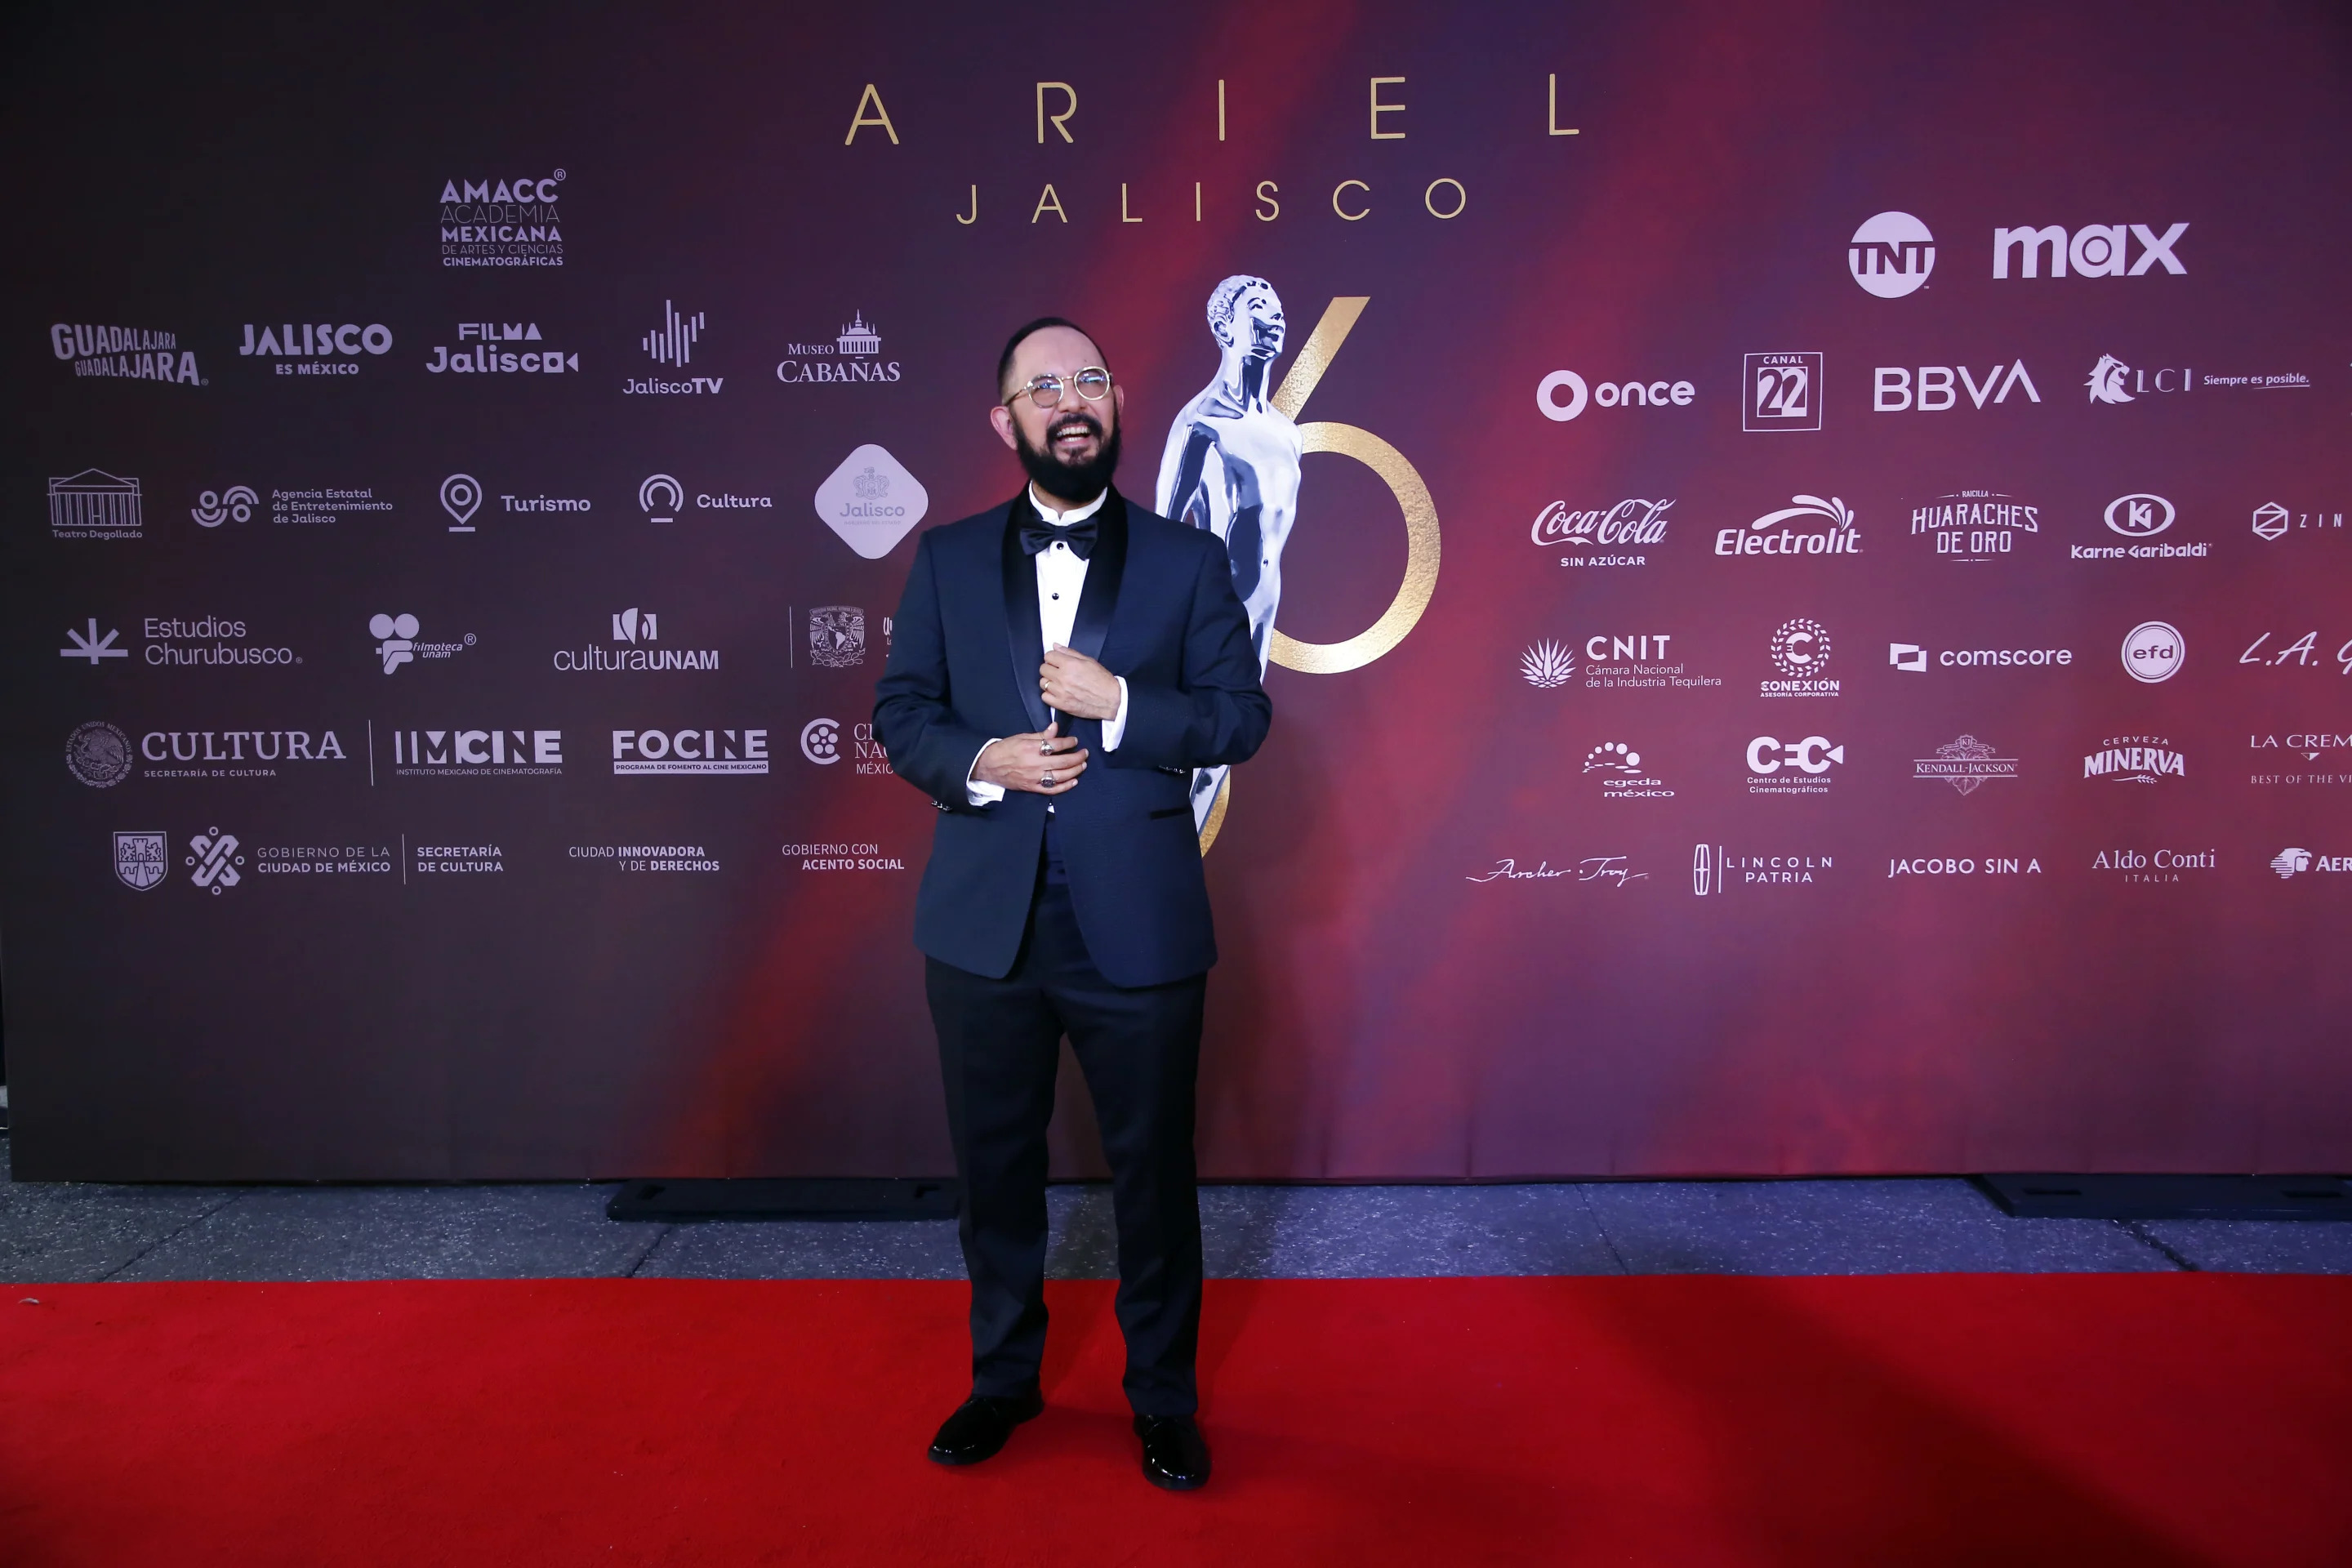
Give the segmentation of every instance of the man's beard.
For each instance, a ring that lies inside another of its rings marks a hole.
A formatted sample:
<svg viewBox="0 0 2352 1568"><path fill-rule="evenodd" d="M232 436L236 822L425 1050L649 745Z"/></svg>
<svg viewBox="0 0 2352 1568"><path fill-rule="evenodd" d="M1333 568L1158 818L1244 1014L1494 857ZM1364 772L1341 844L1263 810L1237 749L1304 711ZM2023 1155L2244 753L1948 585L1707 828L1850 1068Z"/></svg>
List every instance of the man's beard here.
<svg viewBox="0 0 2352 1568"><path fill-rule="evenodd" d="M1046 432L1046 448L1034 447L1016 426L1017 447L1024 468L1038 489L1058 500L1078 504L1092 500L1108 486L1120 456L1120 434L1115 427L1106 437L1100 422L1088 413L1072 413L1055 420ZM1056 430L1083 423L1097 437L1096 456L1088 461L1074 464L1064 460L1050 448Z"/></svg>

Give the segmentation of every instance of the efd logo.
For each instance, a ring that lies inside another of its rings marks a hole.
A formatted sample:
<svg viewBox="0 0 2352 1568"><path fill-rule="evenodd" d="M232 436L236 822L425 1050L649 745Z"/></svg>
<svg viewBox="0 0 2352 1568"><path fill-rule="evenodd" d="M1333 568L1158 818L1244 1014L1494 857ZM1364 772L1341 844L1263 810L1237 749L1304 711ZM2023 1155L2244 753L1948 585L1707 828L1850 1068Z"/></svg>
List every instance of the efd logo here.
<svg viewBox="0 0 2352 1568"><path fill-rule="evenodd" d="M1854 281L1872 295L1884 299L1903 298L1924 287L1934 268L1936 252L1932 234L1921 221L1907 213L1890 211L1874 215L1855 231L1849 247L1849 268Z"/></svg>
<svg viewBox="0 0 2352 1568"><path fill-rule="evenodd" d="M2180 668L2185 658L2184 640L2177 627L2160 621L2148 621L2135 626L2126 637L2120 653L2126 668L2135 679L2147 683L2159 683L2171 678Z"/></svg>

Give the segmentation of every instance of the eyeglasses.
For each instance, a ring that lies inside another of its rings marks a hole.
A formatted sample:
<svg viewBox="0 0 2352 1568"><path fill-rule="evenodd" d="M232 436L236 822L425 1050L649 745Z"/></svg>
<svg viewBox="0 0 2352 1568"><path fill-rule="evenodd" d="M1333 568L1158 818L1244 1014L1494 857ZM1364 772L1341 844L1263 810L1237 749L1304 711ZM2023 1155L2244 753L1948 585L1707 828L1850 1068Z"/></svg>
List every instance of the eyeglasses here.
<svg viewBox="0 0 2352 1568"><path fill-rule="evenodd" d="M1070 378L1055 374L1047 374L1035 376L1004 403L1009 407L1025 394L1035 407L1044 410L1055 409L1064 401L1066 388L1074 386L1082 398L1089 402L1099 401L1109 393L1112 384L1111 374L1100 366L1083 368Z"/></svg>

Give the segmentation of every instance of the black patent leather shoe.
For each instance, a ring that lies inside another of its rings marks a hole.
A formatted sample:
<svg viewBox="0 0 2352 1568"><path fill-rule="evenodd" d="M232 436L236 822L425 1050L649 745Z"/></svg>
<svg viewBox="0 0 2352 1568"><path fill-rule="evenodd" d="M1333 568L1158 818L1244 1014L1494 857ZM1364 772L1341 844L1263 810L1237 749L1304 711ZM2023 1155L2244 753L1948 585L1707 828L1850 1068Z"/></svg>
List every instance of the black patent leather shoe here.
<svg viewBox="0 0 2352 1568"><path fill-rule="evenodd" d="M929 1457L933 1462L951 1466L975 1465L992 1457L1003 1447L1015 1426L1040 1415L1045 1407L1041 1394L1034 1388L1022 1396L972 1395L944 1422L929 1447Z"/></svg>
<svg viewBox="0 0 2352 1568"><path fill-rule="evenodd" d="M1211 1453L1193 1419L1188 1416L1135 1416L1134 1428L1142 1444L1142 1469L1147 1479L1161 1489L1179 1491L1195 1489L1206 1484L1211 1473Z"/></svg>

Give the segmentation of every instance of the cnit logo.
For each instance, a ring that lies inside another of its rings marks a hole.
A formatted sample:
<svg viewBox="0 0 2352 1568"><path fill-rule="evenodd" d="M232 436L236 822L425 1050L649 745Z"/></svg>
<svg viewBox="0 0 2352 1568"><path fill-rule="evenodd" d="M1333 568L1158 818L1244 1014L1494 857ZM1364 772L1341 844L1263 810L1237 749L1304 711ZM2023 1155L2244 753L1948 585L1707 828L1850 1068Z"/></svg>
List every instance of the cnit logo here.
<svg viewBox="0 0 2352 1568"><path fill-rule="evenodd" d="M1937 255L1932 234L1924 223L1907 213L1890 211L1875 215L1856 229L1849 247L1849 268L1854 281L1866 291L1883 300L1906 297L1925 285L1933 270Z"/></svg>
<svg viewBox="0 0 2352 1568"><path fill-rule="evenodd" d="M2166 272L2178 276L2188 272L2172 250L2190 226L2186 222L2172 223L2160 237L2150 226L2140 224L2090 225L2069 233L2063 226L2000 227L1993 235L1992 278L2010 279L2013 260L2024 279L2042 277L2045 262L2051 278L2077 277L2140 277L2160 265ZM2139 247L2137 258L2128 259L2127 237Z"/></svg>

